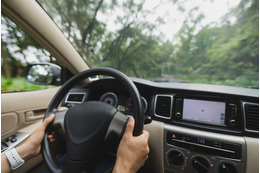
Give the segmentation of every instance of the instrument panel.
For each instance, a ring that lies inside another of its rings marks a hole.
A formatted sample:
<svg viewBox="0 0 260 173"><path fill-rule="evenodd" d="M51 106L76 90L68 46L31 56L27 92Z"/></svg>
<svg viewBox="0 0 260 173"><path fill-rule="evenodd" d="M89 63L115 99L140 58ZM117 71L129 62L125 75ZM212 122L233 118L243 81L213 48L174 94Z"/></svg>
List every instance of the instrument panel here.
<svg viewBox="0 0 260 173"><path fill-rule="evenodd" d="M133 80L140 93L144 114L154 120L163 122L169 124L191 128L229 134L240 135L258 136L259 109L258 102L258 90L234 87L214 86L207 86L200 84L178 84L170 83L164 84L140 80ZM82 84L74 88L67 94L64 105L70 106L74 104L81 103L85 101L100 101L109 104L125 114L129 115L133 115L134 105L131 96L124 88L120 82L112 78L103 79L87 84ZM190 87L186 86L193 85Z"/></svg>
<svg viewBox="0 0 260 173"><path fill-rule="evenodd" d="M236 173L245 172L246 168L247 149L244 137L249 137L258 138L259 130L259 103L258 90L249 89L243 88L196 84L157 83L135 79L133 81L138 89L140 94L145 115L151 117L152 121L163 122L163 167L165 173L183 172L184 173L197 171L203 173L211 172L222 173L229 171ZM104 102L113 106L118 110L128 115L133 115L134 105L130 95L118 81L110 78L111 79L104 79L87 84L79 86L70 91L67 97L69 102L63 104L68 106L68 104L75 103L76 98L79 98L78 104L84 101L99 101ZM82 96L78 95L82 91Z"/></svg>
<svg viewBox="0 0 260 173"><path fill-rule="evenodd" d="M107 92L105 93L100 97L99 101L102 102L106 103L114 107L117 107L118 103L118 98L116 94L112 92Z"/></svg>
<svg viewBox="0 0 260 173"><path fill-rule="evenodd" d="M120 95L121 96L119 96L113 92L106 92L102 94L98 100L98 101L106 103L116 108L117 108L117 110L122 112L128 115L133 115L134 111L134 105L133 101L131 97L129 97L126 99ZM64 104L70 104L68 105L75 104L79 104L83 102L86 94L85 92L69 92L66 97ZM141 95L141 100L143 108L143 109L144 114L147 110L148 108L148 103L146 99L142 96Z"/></svg>
<svg viewBox="0 0 260 173"><path fill-rule="evenodd" d="M106 92L100 97L99 101L109 104L114 107L118 109L120 111L128 115L132 115L134 112L134 104L132 99L130 96L127 100L123 99L123 100L119 102L124 104L119 104L118 100L118 96L115 93L111 92ZM145 98L141 96L142 106L143 106L144 114L147 110L148 106L147 100ZM120 98L121 100L121 97Z"/></svg>

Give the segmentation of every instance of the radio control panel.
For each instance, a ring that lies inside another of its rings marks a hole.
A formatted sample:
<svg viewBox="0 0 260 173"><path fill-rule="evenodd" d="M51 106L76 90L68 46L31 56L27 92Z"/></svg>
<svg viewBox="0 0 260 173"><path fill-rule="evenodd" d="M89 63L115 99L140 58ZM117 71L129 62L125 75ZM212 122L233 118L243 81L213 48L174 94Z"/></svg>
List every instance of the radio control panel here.
<svg viewBox="0 0 260 173"><path fill-rule="evenodd" d="M164 127L164 154L165 156L164 161L164 165L165 173L188 173L192 172L209 173L224 173L227 171L231 171L231 173L240 173L245 172L246 164L245 166L246 150L245 141L243 137L233 136L202 131L191 129L165 124Z"/></svg>
<svg viewBox="0 0 260 173"><path fill-rule="evenodd" d="M218 156L236 159L241 159L241 155L242 145L228 142L224 142L220 141L207 139L202 137L194 137L186 134L171 132L167 131L167 142L168 144L180 147L198 152L205 153L210 153L215 155Z"/></svg>

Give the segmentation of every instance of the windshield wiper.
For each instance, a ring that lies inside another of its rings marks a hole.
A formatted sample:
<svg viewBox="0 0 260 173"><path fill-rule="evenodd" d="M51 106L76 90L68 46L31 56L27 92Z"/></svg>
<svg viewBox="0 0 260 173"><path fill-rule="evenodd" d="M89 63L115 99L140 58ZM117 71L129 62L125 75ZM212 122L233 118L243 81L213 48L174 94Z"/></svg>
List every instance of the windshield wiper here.
<svg viewBox="0 0 260 173"><path fill-rule="evenodd" d="M255 89L259 89L259 86L246 86L245 88Z"/></svg>
<svg viewBox="0 0 260 173"><path fill-rule="evenodd" d="M182 81L176 80L170 79L172 80L162 79L158 79L156 80L152 80L153 82L164 83L193 83L195 82Z"/></svg>
<svg viewBox="0 0 260 173"><path fill-rule="evenodd" d="M174 80L170 79L172 80L164 79L155 79L157 80L153 80L153 82L158 82L165 83L163 82L167 83L174 82L172 83L177 83L181 82L177 80Z"/></svg>

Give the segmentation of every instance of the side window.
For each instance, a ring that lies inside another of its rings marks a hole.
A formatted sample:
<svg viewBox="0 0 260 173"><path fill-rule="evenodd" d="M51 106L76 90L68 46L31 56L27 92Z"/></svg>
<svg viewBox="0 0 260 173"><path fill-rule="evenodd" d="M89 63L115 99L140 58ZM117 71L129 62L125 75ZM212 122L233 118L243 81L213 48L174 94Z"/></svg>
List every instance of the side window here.
<svg viewBox="0 0 260 173"><path fill-rule="evenodd" d="M15 92L37 90L50 88L56 86L46 85L38 85L27 82L25 76L25 69L27 65L32 63L47 62L53 63L58 65L57 61L48 51L43 48L25 32L9 19L3 15L1 17L1 93L10 92Z"/></svg>

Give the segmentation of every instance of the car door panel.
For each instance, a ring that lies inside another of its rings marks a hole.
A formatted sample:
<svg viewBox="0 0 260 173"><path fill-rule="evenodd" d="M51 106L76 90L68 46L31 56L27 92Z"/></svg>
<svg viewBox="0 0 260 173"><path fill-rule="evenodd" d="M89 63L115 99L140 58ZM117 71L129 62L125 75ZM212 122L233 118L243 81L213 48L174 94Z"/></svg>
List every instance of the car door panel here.
<svg viewBox="0 0 260 173"><path fill-rule="evenodd" d="M12 112L10 113L6 113L1 115L1 133L2 135L7 134L7 133L12 131L15 130L18 125L18 114Z"/></svg>
<svg viewBox="0 0 260 173"><path fill-rule="evenodd" d="M11 148L21 144L33 131L41 125L44 114L47 108L49 103L59 88L59 87L49 89L36 91L23 92L11 93L7 93L1 94L2 98L1 99L1 107L2 105L1 114L1 141L8 145L6 149L1 150L3 153L7 148ZM45 172L46 168L43 163L42 156L40 155L28 161L19 169L15 171L13 171L17 173L21 172ZM18 141L12 144L10 141L6 142L6 139L10 136L15 134Z"/></svg>
<svg viewBox="0 0 260 173"><path fill-rule="evenodd" d="M1 100L2 104L1 115L1 136L2 140L15 133L21 129L30 125L42 119L44 115L44 113L48 105L52 98L59 88L60 87L55 88L37 91L22 92L16 93L7 93L0 95L2 96Z"/></svg>

